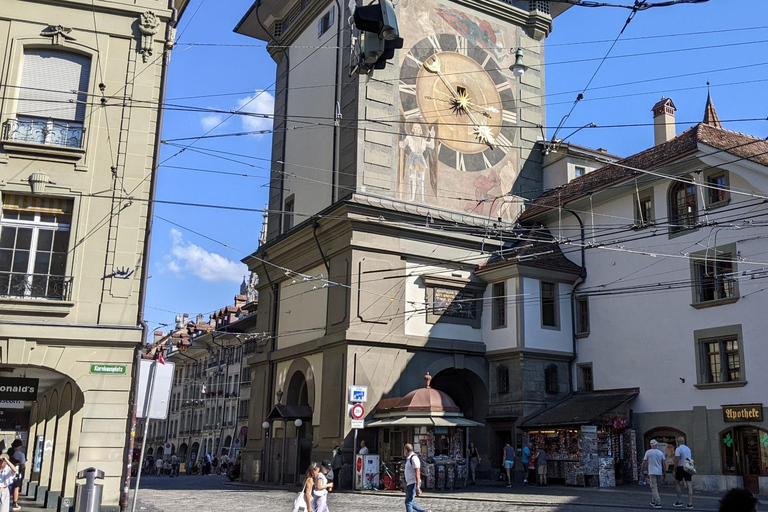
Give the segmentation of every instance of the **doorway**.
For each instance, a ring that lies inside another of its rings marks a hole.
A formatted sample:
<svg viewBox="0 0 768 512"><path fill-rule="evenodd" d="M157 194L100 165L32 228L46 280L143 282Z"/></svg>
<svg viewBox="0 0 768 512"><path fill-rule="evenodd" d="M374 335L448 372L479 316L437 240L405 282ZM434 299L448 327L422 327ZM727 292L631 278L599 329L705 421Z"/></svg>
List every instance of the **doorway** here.
<svg viewBox="0 0 768 512"><path fill-rule="evenodd" d="M759 493L759 476L768 476L768 431L757 427L749 426L744 426L727 429L721 433L721 443L723 466L723 473L743 476L744 487L756 494Z"/></svg>

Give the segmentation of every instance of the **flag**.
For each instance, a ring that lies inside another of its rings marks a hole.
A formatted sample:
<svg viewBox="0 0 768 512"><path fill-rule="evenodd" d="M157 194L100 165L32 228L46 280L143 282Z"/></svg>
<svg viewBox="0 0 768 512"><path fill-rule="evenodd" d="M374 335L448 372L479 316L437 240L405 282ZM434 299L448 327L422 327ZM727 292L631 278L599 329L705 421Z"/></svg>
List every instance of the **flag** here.
<svg viewBox="0 0 768 512"><path fill-rule="evenodd" d="M203 384L201 389L201 393L204 395L205 395L207 391L206 389L206 385L204 384Z"/></svg>
<svg viewBox="0 0 768 512"><path fill-rule="evenodd" d="M161 364L165 365L165 362L162 351L158 351L156 360Z"/></svg>

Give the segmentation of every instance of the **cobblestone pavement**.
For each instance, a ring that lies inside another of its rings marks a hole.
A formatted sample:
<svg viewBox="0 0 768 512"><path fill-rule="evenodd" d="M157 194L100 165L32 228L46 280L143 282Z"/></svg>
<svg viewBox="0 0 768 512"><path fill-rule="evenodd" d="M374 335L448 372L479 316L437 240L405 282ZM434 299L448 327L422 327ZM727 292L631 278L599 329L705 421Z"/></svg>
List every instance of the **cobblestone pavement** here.
<svg viewBox="0 0 768 512"><path fill-rule="evenodd" d="M494 485L481 485L465 490L445 493L429 492L416 501L433 512L524 512L535 511L568 512L586 512L592 510L603 512L630 512L636 510L650 510L650 493L647 487L633 486L609 489L584 489L555 486L544 488L517 485L510 489ZM259 487L229 483L223 476L182 476L177 478L159 477L142 478L138 502L137 512L193 512L201 510L219 510L227 512L289 511L297 492L291 485L281 489ZM394 492L332 492L328 499L331 512L404 512L403 494ZM695 510L716 511L718 507L717 495L697 493L694 500ZM672 507L675 500L674 488L666 487L661 492L664 508L670 510L686 510ZM768 511L767 499L763 499L757 511Z"/></svg>

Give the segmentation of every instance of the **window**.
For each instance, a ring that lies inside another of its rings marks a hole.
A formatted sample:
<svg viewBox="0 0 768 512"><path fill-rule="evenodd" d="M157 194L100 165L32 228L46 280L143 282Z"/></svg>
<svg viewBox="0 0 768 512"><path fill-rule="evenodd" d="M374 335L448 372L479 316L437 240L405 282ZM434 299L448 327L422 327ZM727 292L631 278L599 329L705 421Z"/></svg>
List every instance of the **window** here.
<svg viewBox="0 0 768 512"><path fill-rule="evenodd" d="M497 394L505 394L509 393L509 371L507 367L503 365L498 365L496 373Z"/></svg>
<svg viewBox="0 0 768 512"><path fill-rule="evenodd" d="M5 126L5 139L76 148L81 148L83 144L84 125L90 69L90 57L58 50L42 49L26 49L24 53L21 81L15 119L10 119Z"/></svg>
<svg viewBox="0 0 768 512"><path fill-rule="evenodd" d="M11 297L69 300L71 293L71 278L66 276L66 267L71 220L72 202L67 200L42 197L10 194L4 194L0 222L0 296Z"/></svg>
<svg viewBox="0 0 768 512"><path fill-rule="evenodd" d="M574 177L577 178L582 176L586 174L586 168L581 166L576 166L574 169Z"/></svg>
<svg viewBox="0 0 768 512"><path fill-rule="evenodd" d="M318 21L318 39L326 32L330 29L334 22L334 8L332 7L329 11L322 16Z"/></svg>
<svg viewBox="0 0 768 512"><path fill-rule="evenodd" d="M635 214L634 212L635 229L641 229L649 226L653 224L655 220L653 205L653 193L652 189L635 194L634 198Z"/></svg>
<svg viewBox="0 0 768 512"><path fill-rule="evenodd" d="M697 362L698 377L697 382L697 387L709 387L738 386L746 384L743 364L744 358L741 325L700 330L694 332L698 357Z"/></svg>
<svg viewBox="0 0 768 512"><path fill-rule="evenodd" d="M492 329L506 327L506 282L500 282L492 284Z"/></svg>
<svg viewBox="0 0 768 512"><path fill-rule="evenodd" d="M734 260L736 249L735 243L716 248L694 254L691 263L691 271L693 283L693 306L699 308L735 302L738 298L738 284L735 277L736 271Z"/></svg>
<svg viewBox="0 0 768 512"><path fill-rule="evenodd" d="M559 391L559 381L558 383L559 373L558 368L555 364L551 364L545 368L545 390L547 394L557 394Z"/></svg>
<svg viewBox="0 0 768 512"><path fill-rule="evenodd" d="M706 184L708 185L706 192L707 198L707 208L712 209L727 205L730 199L727 171L720 171L718 172L705 175Z"/></svg>
<svg viewBox="0 0 768 512"><path fill-rule="evenodd" d="M559 329L557 283L543 282L540 283L541 310L542 327L549 328Z"/></svg>
<svg viewBox="0 0 768 512"><path fill-rule="evenodd" d="M669 212L670 232L673 233L693 228L695 229L698 219L697 189L696 185L691 183L676 182L670 187L669 202ZM690 175L682 178L686 180L691 180Z"/></svg>
<svg viewBox="0 0 768 512"><path fill-rule="evenodd" d="M576 298L575 302L576 310L576 336L585 336L589 334L590 330L588 296L581 296Z"/></svg>
<svg viewBox="0 0 768 512"><path fill-rule="evenodd" d="M294 223L294 216L295 196L291 195L286 199L284 204L283 221L283 232L287 232L293 227Z"/></svg>
<svg viewBox="0 0 768 512"><path fill-rule="evenodd" d="M587 364L582 364L578 365L579 371L579 391L590 392L594 390L593 372L593 368L591 363Z"/></svg>

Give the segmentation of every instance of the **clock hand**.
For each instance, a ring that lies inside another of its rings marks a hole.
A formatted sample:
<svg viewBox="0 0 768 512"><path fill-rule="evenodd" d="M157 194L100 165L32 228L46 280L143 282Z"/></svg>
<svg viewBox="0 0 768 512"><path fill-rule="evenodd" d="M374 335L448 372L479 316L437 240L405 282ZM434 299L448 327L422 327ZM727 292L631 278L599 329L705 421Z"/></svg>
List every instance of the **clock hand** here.
<svg viewBox="0 0 768 512"><path fill-rule="evenodd" d="M482 110L493 113L499 113L498 109L494 107L481 105L467 100L464 103L468 106L474 107L477 109ZM434 91L438 94L448 97L452 98L455 100L457 99L452 96L447 94L440 91ZM440 98L426 97L426 99L433 99L439 101L449 101L447 100L441 100ZM482 115L487 115L486 113Z"/></svg>
<svg viewBox="0 0 768 512"><path fill-rule="evenodd" d="M437 74L440 79L443 83L450 91L456 101L465 102L443 74L441 70L441 64L438 55L434 54L425 60L423 64L426 69L431 72ZM474 126L473 132L480 141L487 144L492 148L495 141L494 137L490 128L487 124L483 124L479 123L472 112L462 108Z"/></svg>

